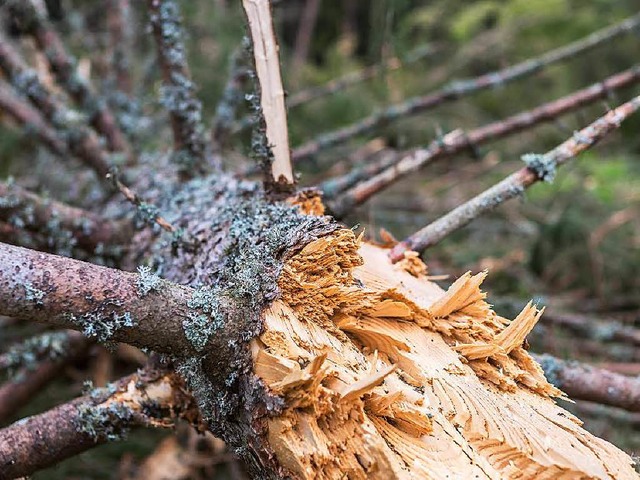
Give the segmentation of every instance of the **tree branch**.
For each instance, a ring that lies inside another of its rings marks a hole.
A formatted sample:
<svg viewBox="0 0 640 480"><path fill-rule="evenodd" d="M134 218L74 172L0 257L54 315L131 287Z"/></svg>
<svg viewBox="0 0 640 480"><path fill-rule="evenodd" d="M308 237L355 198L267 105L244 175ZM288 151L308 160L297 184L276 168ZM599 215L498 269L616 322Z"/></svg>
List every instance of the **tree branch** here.
<svg viewBox="0 0 640 480"><path fill-rule="evenodd" d="M436 244L452 232L466 225L479 216L494 209L506 201L522 194L526 188L541 180L552 181L557 168L594 145L609 133L618 128L624 120L640 108L640 95L616 108L575 134L569 139L544 155L531 154L522 156L526 166L501 181L409 237L395 246L390 253L390 258L395 262L403 258L406 251L413 250L420 252Z"/></svg>
<svg viewBox="0 0 640 480"><path fill-rule="evenodd" d="M173 130L174 148L174 159L180 167L183 178L187 179L206 172L209 161L213 163L213 157L206 142L202 120L202 106L195 93L196 87L191 79L183 39L182 21L177 3L172 0L147 0L151 24L157 48L158 61L162 72L163 82L161 101L169 113ZM211 165L219 170L220 165Z"/></svg>
<svg viewBox="0 0 640 480"><path fill-rule="evenodd" d="M131 9L129 0L107 0L106 8L107 22L111 54L111 65L115 78L115 82L118 89L129 96L132 92L133 88L131 74L130 49L132 48L130 36Z"/></svg>
<svg viewBox="0 0 640 480"><path fill-rule="evenodd" d="M14 94L11 87L4 81L0 79L0 110L5 112L12 118L22 127L37 137L40 142L44 145L52 152L60 157L64 157L68 155L67 146L59 137L38 111L33 108L21 98Z"/></svg>
<svg viewBox="0 0 640 480"><path fill-rule="evenodd" d="M82 397L41 414L21 420L0 431L0 480L26 476L101 444L122 438L132 426L171 427L175 418L182 416L193 419L198 417L192 399L186 395L181 382L176 375L160 371L146 370L123 379L108 388L96 390L89 395Z"/></svg>
<svg viewBox="0 0 640 480"><path fill-rule="evenodd" d="M22 366L20 370L12 375L11 379L0 387L0 423L5 421L18 410L28 403L46 385L51 381L69 364L86 353L91 344L84 336L76 331L48 333L31 339L31 343L48 343L49 347L46 352L29 350L28 346L22 345L14 347L0 357L0 367L9 366L13 369Z"/></svg>
<svg viewBox="0 0 640 480"><path fill-rule="evenodd" d="M75 59L67 52L63 43L55 30L33 0L12 0L9 4L10 11L21 29L32 36L39 50L43 53L49 64L51 70L57 81L71 97L90 116L90 122L98 132L104 136L109 150L114 151L130 152L130 147L126 140L106 102L97 96L88 83L77 71Z"/></svg>
<svg viewBox="0 0 640 480"><path fill-rule="evenodd" d="M621 408L634 412L640 411L640 379L628 377L574 361L564 361L545 354L543 355L534 355L534 359L541 365L548 381L558 388L564 391L569 397L581 400L585 400Z"/></svg>
<svg viewBox="0 0 640 480"><path fill-rule="evenodd" d="M278 53L278 46L274 31L269 0L243 0L243 6L247 17L252 39L255 65L259 87L261 112L264 118L266 132L267 148L271 149L273 156L269 172L265 172L267 184L290 191L295 183L291 161L291 154L289 146L287 119Z"/></svg>
<svg viewBox="0 0 640 480"><path fill-rule="evenodd" d="M369 66L360 70L349 73L341 77L333 79L322 85L301 90L289 96L286 102L288 108L290 109L328 95L331 95L355 85L371 79L379 75L384 72L397 70L432 55L439 50L427 45L427 46L418 47L400 58L394 57L387 59L382 63Z"/></svg>
<svg viewBox="0 0 640 480"><path fill-rule="evenodd" d="M100 178L105 178L110 168L107 154L100 145L99 140L93 132L84 126L76 123L76 115L67 110L42 83L35 71L27 68L18 54L4 37L0 36L0 67L17 91L23 94L41 111L44 116L56 129L59 135L66 142L68 150L96 172Z"/></svg>
<svg viewBox="0 0 640 480"><path fill-rule="evenodd" d="M250 73L244 62L244 58L245 54L244 49L238 49L231 55L230 65L230 69L225 87L221 98L216 108L212 131L212 139L216 148L222 148L232 130L236 119L238 108L244 103L245 99L243 88L249 77Z"/></svg>
<svg viewBox="0 0 640 480"><path fill-rule="evenodd" d="M548 309L541 318L540 323L557 326L569 331L580 338L592 339L602 343L609 342L616 342L626 344L640 348L640 330L630 326L626 326L612 319L606 320L595 320L591 318L576 314L557 312Z"/></svg>
<svg viewBox="0 0 640 480"><path fill-rule="evenodd" d="M394 164L372 176L352 173L346 174L352 178L342 180L336 179L332 182L352 187L337 198L327 203L330 210L338 219L342 217L356 206L361 204L390 185L436 160L450 157L477 147L483 144L533 127L541 123L551 121L560 116L586 106L609 96L612 92L640 82L640 66L636 66L583 89L537 107L475 129L465 134L460 130L456 130L432 142L427 148L414 150L399 157ZM326 193L329 197L339 192L334 189ZM373 171L379 170L380 164L368 168Z"/></svg>
<svg viewBox="0 0 640 480"><path fill-rule="evenodd" d="M50 324L83 332L87 336L102 341L118 341L162 352L183 355L195 354L196 350L185 335L182 324L190 315L188 303L194 293L193 289L174 284L146 273L138 274L128 273L75 260L4 244L0 245L0 314ZM225 342L224 335L212 339Z"/></svg>
<svg viewBox="0 0 640 480"><path fill-rule="evenodd" d="M0 182L0 220L24 229L49 235L54 229L56 234L61 231L70 233L73 242L90 253L94 253L97 247L125 245L129 242L134 229L129 221L115 221L104 218L94 213L77 208L52 200L41 197L12 183Z"/></svg>
<svg viewBox="0 0 640 480"><path fill-rule="evenodd" d="M546 53L539 57L527 60L504 69L488 73L472 79L452 81L439 90L424 96L414 97L398 105L394 105L363 119L356 123L321 135L317 138L294 149L292 156L295 163L316 154L322 150L347 141L352 138L369 132L393 120L429 110L441 104L459 99L470 94L502 85L538 72L553 64L572 58L591 49L637 29L640 25L640 15L636 15L618 24L593 33L585 38Z"/></svg>

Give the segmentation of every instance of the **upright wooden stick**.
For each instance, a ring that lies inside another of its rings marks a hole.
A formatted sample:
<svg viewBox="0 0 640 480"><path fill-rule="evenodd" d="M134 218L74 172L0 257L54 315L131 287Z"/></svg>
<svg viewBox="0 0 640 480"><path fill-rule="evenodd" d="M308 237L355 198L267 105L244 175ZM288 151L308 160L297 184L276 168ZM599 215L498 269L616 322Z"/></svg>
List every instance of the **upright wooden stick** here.
<svg viewBox="0 0 640 480"><path fill-rule="evenodd" d="M256 71L260 87L260 102L266 126L266 136L273 153L273 160L270 171L273 182L286 185L294 185L294 179L289 146L287 119L278 53L278 46L274 32L270 5L268 0L243 0L243 5L247 16L253 44Z"/></svg>

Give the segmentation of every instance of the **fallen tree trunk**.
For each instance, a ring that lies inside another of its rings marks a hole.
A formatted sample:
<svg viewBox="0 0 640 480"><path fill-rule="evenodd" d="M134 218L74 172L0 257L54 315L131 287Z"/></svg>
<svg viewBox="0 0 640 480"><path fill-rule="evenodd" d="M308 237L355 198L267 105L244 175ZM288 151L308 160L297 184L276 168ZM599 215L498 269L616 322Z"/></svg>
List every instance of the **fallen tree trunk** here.
<svg viewBox="0 0 640 480"><path fill-rule="evenodd" d="M160 269L164 279L187 286L186 307L163 317L163 331L181 329L191 348L166 349L196 400L207 429L227 442L243 459L256 478L635 478L629 456L580 428L580 420L553 403L562 393L547 382L540 368L523 347L526 336L542 313L529 304L512 322L493 313L479 287L485 274L461 276L446 292L427 279L425 265L412 253L394 265L388 258L389 249L366 243L327 217L303 214L321 210L318 199L304 196L293 202L269 203L255 184L220 176L186 182L156 199L183 237L169 241L167 232L155 238L142 231L133 242L141 249L131 255L131 265L144 260ZM36 301L47 305L54 268L63 268L64 259L49 261L49 254L40 254L45 271L21 270L21 282L31 282L30 289L15 288L0 307L19 317L21 303L29 304L28 290L45 292ZM168 282L152 282L157 288L143 289L143 283L123 273L127 285L138 283L137 299L127 303L169 301L175 288ZM91 267L114 283L107 288L117 293L119 279L102 267ZM74 262L67 275L77 271L88 279L93 273ZM29 318L38 320L38 305L23 310ZM136 344L158 341L137 335ZM29 475L29 468L13 471ZM226 342L219 341L223 329Z"/></svg>

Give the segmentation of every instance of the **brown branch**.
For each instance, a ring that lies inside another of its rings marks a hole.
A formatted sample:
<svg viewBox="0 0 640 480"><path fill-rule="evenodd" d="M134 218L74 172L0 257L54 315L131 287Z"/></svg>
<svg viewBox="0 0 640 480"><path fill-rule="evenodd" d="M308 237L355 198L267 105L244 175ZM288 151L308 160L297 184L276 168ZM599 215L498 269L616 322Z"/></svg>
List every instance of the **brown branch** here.
<svg viewBox="0 0 640 480"><path fill-rule="evenodd" d="M311 42L317 21L321 0L306 0L303 8L301 17L299 22L294 45L294 49L291 61L291 70L294 81L298 78L300 72L307 60L309 53Z"/></svg>
<svg viewBox="0 0 640 480"><path fill-rule="evenodd" d="M185 394L180 380L173 374L151 370L146 370L121 380L109 388L95 390L91 394L61 405L44 413L21 420L0 431L0 480L26 476L101 444L123 438L130 428L138 426L171 427L176 417L194 418L194 405L190 397Z"/></svg>
<svg viewBox="0 0 640 480"><path fill-rule="evenodd" d="M427 148L414 150L400 157L394 165L372 176L367 177L350 173L353 178L363 179L327 205L338 219L356 206L361 204L385 188L408 175L417 171L433 161L449 157L467 151L485 143L531 128L541 123L551 121L560 116L586 106L609 96L612 92L640 82L640 68L638 66L612 76L600 82L535 108L473 130L465 134L459 130L451 132L440 139L434 140ZM337 195L335 190L327 192L327 196ZM338 183L347 184L347 181L333 180Z"/></svg>
<svg viewBox="0 0 640 480"><path fill-rule="evenodd" d="M369 132L399 118L429 110L437 106L483 90L496 87L538 72L553 64L572 58L591 49L637 29L640 25L640 15L636 15L618 24L593 33L585 38L546 53L539 57L527 60L504 69L488 73L472 79L452 81L437 91L427 95L412 98L398 105L394 105L363 119L358 122L324 134L294 149L292 156L295 163L316 154L320 151L348 141L352 138Z"/></svg>
<svg viewBox="0 0 640 480"><path fill-rule="evenodd" d="M107 153L100 144L98 137L89 129L82 124L76 124L75 114L66 109L42 83L34 71L26 67L18 54L11 46L5 38L0 35L0 67L16 89L25 95L43 114L48 121L56 128L58 136L66 142L68 150L85 164L93 169L98 175L101 180L107 178L114 180L115 185L128 201L140 208L145 217L157 223L165 230L173 231L172 227L156 212L154 207L141 200L139 196L123 183L111 165Z"/></svg>
<svg viewBox="0 0 640 480"><path fill-rule="evenodd" d="M50 348L45 352L40 351L34 352L26 348L15 347L0 357L0 364L10 364L13 370L18 366L24 367L12 375L12 379L0 386L0 423L5 421L18 410L28 403L44 386L57 377L60 372L69 364L86 353L91 344L84 336L77 332L69 331L49 333L31 340L42 344L47 342Z"/></svg>
<svg viewBox="0 0 640 480"><path fill-rule="evenodd" d="M132 92L133 85L132 85L130 56L131 52L128 50L132 48L130 40L131 9L129 0L107 0L106 4L107 26L109 33L109 38L111 54L111 65L115 78L115 82L118 89L129 96Z"/></svg>
<svg viewBox="0 0 640 480"><path fill-rule="evenodd" d="M466 225L479 216L494 209L506 201L521 195L529 187L540 180L552 181L557 168L594 145L609 133L618 128L625 119L640 108L640 95L611 111L590 125L576 133L569 139L544 155L531 154L523 156L526 166L501 181L409 237L395 246L390 253L391 260L395 262L403 258L406 251L413 250L420 252L436 244L451 233Z"/></svg>
<svg viewBox="0 0 640 480"><path fill-rule="evenodd" d="M266 148L270 150L273 156L269 166L269 171L265 171L265 183L280 190L291 191L295 184L289 146L287 119L281 75L277 41L274 31L269 0L243 0L243 5L248 21L251 34L256 72L259 85L261 113L264 119L266 139Z"/></svg>
<svg viewBox="0 0 640 480"><path fill-rule="evenodd" d="M202 123L202 106L196 95L196 87L191 79L183 39L182 22L178 5L172 0L147 0L151 24L157 49L158 62L162 72L163 84L161 92L161 101L169 113L173 131L174 147L174 158L180 168L182 178L187 179L206 172L209 162L213 163L213 157L207 144ZM218 169L220 165L211 165Z"/></svg>
<svg viewBox="0 0 640 480"><path fill-rule="evenodd" d="M193 313L187 305L195 291L152 276L144 272L140 274L128 273L75 260L0 243L0 314L27 320L40 322L80 331L89 337L99 341L122 342L159 351L181 355L195 354L196 350L186 336L182 324ZM225 335L220 335L211 340L225 342Z"/></svg>
<svg viewBox="0 0 640 480"><path fill-rule="evenodd" d="M111 179L116 187L129 203L137 207L140 214L143 216L144 220L150 223L155 223L168 233L173 233L177 230L163 217L155 206L146 202L136 193L122 182L117 174L111 172L106 176Z"/></svg>
<svg viewBox="0 0 640 480"><path fill-rule="evenodd" d="M620 323L613 320L602 321L576 314L555 312L547 308L545 315L541 317L540 323L556 326L568 330L578 337L596 340L603 342L614 342L626 344L640 348L640 330Z"/></svg>
<svg viewBox="0 0 640 480"><path fill-rule="evenodd" d="M38 48L44 55L48 62L50 69L57 81L77 104L89 115L91 124L107 141L109 151L129 152L130 148L112 113L109 109L105 100L97 96L88 83L77 71L76 61L67 51L60 37L33 0L15 1L9 3L10 11L20 28L33 37Z"/></svg>
<svg viewBox="0 0 640 480"><path fill-rule="evenodd" d="M546 354L533 356L541 366L548 381L558 388L562 390L571 398L590 401L621 408L634 412L640 411L640 379L628 377L574 361L564 361Z"/></svg>
<svg viewBox="0 0 640 480"><path fill-rule="evenodd" d="M104 218L99 215L52 200L41 197L12 183L0 182L0 221L4 221L23 229L48 235L52 233L67 232L71 235L70 241L89 252L94 253L97 247L119 246L128 244L134 229L128 221L115 221Z"/></svg>
<svg viewBox="0 0 640 480"><path fill-rule="evenodd" d="M397 70L434 54L438 50L429 46L423 46L413 50L401 58L395 57L386 60L380 64L373 65L332 80L322 85L308 88L292 94L287 99L286 105L290 109L328 95L331 95L350 87L374 78L384 72Z"/></svg>
<svg viewBox="0 0 640 480"><path fill-rule="evenodd" d="M43 118L41 114L21 98L14 94L10 85L0 79L0 110L6 113L17 123L26 130L37 137L39 141L47 147L52 152L61 157L68 155L66 144L59 137L47 122Z"/></svg>
<svg viewBox="0 0 640 480"><path fill-rule="evenodd" d="M232 54L230 64L230 69L225 87L221 98L216 108L211 135L215 147L219 149L224 147L228 137L232 131L236 119L238 108L245 103L245 97L243 92L243 88L250 76L249 71L245 64L244 53L244 49L238 49Z"/></svg>
<svg viewBox="0 0 640 480"><path fill-rule="evenodd" d="M35 71L26 67L19 55L4 37L0 36L0 67L16 90L25 95L57 130L59 136L66 142L68 150L96 172L100 178L104 178L110 169L107 155L101 146L98 137L91 131L82 125L75 124L75 115L66 109L42 83Z"/></svg>

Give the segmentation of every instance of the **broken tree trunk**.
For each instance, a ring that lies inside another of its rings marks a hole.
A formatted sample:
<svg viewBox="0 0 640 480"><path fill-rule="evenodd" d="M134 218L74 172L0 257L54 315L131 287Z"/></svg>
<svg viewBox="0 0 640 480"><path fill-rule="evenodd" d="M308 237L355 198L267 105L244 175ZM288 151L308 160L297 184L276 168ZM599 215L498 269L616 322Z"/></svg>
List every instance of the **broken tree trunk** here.
<svg viewBox="0 0 640 480"><path fill-rule="evenodd" d="M525 337L542 313L530 305L511 322L492 311L479 287L485 274L465 275L444 291L427 279L425 265L411 252L395 265L388 258L389 249L366 243L322 213L319 198L304 196L289 202L271 203L257 184L221 175L163 187L156 183L154 200L180 235L163 232L152 238L148 230L138 233L129 261L134 266L144 261L157 268L166 280L190 287L180 294L185 307L163 317L163 329L181 328L190 348L165 349L197 401L203 422L242 457L255 478L606 478L636 478L628 455L583 430L578 419L553 403L562 393L546 381L540 368L524 349ZM43 292L35 301L46 303L59 268L71 275L61 261L44 263L46 271L20 271L30 288L15 287L6 295L10 304L28 303L29 291ZM173 285L140 276L136 301L172 299ZM116 283L91 299L99 311L101 298L118 291L117 279L101 267L75 268L88 280L94 271ZM154 335L136 338L137 345L153 347ZM2 458L19 458L10 445L3 445ZM11 269L1 275L3 286L11 284ZM23 309L33 320L38 314L38 306ZM14 469L15 474L30 474L29 470Z"/></svg>

